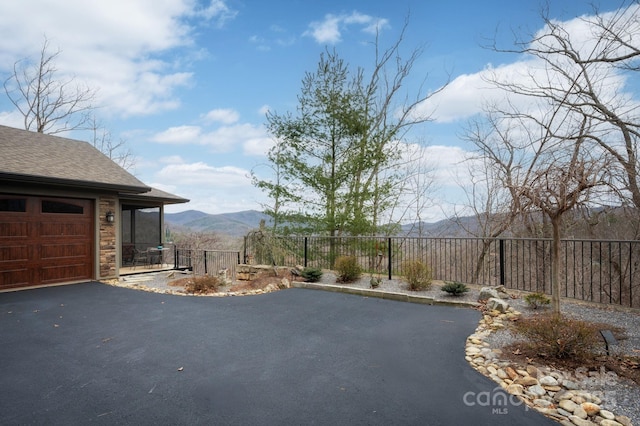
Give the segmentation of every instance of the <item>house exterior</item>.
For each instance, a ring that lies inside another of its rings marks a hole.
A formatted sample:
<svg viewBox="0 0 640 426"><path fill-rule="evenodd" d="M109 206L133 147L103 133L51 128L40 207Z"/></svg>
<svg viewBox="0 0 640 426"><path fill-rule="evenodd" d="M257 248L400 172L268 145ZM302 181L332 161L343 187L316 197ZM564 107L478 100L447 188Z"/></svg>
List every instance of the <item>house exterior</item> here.
<svg viewBox="0 0 640 426"><path fill-rule="evenodd" d="M189 200L149 187L122 168L87 142L0 126L0 290L22 288L118 277L122 266L128 261L129 253L135 248L155 247L163 244L163 218L165 205L189 202Z"/></svg>

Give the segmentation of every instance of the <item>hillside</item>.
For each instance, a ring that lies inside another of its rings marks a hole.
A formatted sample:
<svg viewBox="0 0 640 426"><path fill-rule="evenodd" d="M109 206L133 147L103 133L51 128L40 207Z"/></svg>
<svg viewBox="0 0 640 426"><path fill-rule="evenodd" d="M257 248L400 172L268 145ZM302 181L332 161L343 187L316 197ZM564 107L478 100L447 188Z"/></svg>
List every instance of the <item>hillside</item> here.
<svg viewBox="0 0 640 426"><path fill-rule="evenodd" d="M199 211L189 210L181 213L165 213L165 222L169 227L179 231L210 232L236 237L244 236L251 231L259 228L260 221L264 219L268 226L271 220L269 216L258 211L252 210L231 213L217 214L209 214ZM420 232L424 236L460 236L464 233L458 225L451 220L446 219L435 223L406 224L402 226L401 235L418 236Z"/></svg>
<svg viewBox="0 0 640 426"><path fill-rule="evenodd" d="M640 232L636 227L637 222L628 219L640 217L636 212L614 207L606 209L590 209L568 213L563 231L564 238L607 239L614 239L625 240L635 239ZM241 237L247 235L250 231L259 229L260 220L265 220L268 227L270 223L270 217L261 212L253 210L220 214L208 214L200 211L190 210L185 212L165 214L165 222L172 231L183 232L209 232L232 237ZM468 237L481 234L479 219L474 216L468 216L455 219L444 219L434 223L426 222L403 224L398 236L419 237ZM528 230L522 228L522 223L516 222L513 228L503 234L527 237L531 235ZM543 218L532 216L533 221L539 224L538 228L545 225Z"/></svg>
<svg viewBox="0 0 640 426"><path fill-rule="evenodd" d="M185 229L197 232L210 232L227 235L235 237L240 237L245 235L249 232L259 228L260 221L264 220L268 223L270 217L258 211L251 210L232 213L216 214L209 214L198 211L190 210L185 212L175 213L169 213L165 214L165 222L170 228Z"/></svg>
<svg viewBox="0 0 640 426"><path fill-rule="evenodd" d="M185 224L208 216L208 214L200 211L192 210L176 213L165 213L165 222L170 224L179 225L185 225Z"/></svg>

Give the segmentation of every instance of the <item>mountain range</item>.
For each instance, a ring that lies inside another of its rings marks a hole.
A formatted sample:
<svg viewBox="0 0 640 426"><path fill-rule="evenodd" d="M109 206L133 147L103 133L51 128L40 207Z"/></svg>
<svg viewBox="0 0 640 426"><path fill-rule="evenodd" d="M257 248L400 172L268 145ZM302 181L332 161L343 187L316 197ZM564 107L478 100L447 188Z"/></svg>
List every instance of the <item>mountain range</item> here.
<svg viewBox="0 0 640 426"><path fill-rule="evenodd" d="M184 212L174 213L165 213L165 223L171 229L178 231L207 232L227 235L234 237L241 237L258 228L262 219L268 224L270 219L266 214L258 211L252 210L230 213L216 214L210 214L195 210L189 210Z"/></svg>
<svg viewBox="0 0 640 426"><path fill-rule="evenodd" d="M241 237L253 230L259 229L260 221L264 220L268 225L271 220L269 216L256 210L250 210L231 213L211 214L194 210L189 210L184 212L174 213L165 213L165 222L172 230L187 232L208 232L226 235L233 237ZM434 236L464 236L468 235L459 224L449 218L433 223L422 222L403 225L399 234L409 236L425 235ZM465 222L465 228L473 227L474 217L457 219Z"/></svg>

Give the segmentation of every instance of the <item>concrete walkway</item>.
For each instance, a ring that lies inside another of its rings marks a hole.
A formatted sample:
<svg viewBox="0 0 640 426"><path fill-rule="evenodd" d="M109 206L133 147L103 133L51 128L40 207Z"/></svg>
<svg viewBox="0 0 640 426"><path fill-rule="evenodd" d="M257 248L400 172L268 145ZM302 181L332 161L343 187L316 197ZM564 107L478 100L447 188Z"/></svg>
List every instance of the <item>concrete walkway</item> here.
<svg viewBox="0 0 640 426"><path fill-rule="evenodd" d="M476 328L480 313L467 308L430 306L331 292L292 289L251 297L185 297L137 291L95 283L0 294L0 375L2 424L258 424L262 425L303 424L417 424L533 425L557 424L521 404L496 387L495 383L473 370L464 359L465 338Z"/></svg>

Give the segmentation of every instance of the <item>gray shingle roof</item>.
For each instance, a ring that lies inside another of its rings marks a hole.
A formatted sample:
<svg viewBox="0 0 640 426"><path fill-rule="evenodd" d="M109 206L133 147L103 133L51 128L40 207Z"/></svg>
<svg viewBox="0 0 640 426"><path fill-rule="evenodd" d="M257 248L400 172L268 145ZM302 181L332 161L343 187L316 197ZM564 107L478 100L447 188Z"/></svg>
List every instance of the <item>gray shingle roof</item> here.
<svg viewBox="0 0 640 426"><path fill-rule="evenodd" d="M121 199L132 200L157 201L166 204L173 204L186 203L190 201L190 200L175 195L152 187L150 191L145 193L128 195L121 196Z"/></svg>
<svg viewBox="0 0 640 426"><path fill-rule="evenodd" d="M126 171L87 142L27 131L0 125L0 180L68 185L79 187L100 188L132 193L144 193L152 189Z"/></svg>

